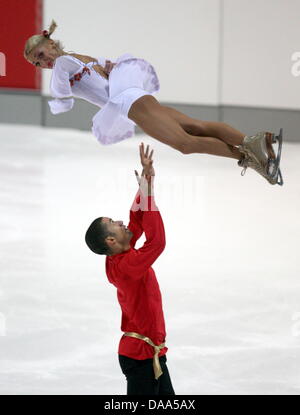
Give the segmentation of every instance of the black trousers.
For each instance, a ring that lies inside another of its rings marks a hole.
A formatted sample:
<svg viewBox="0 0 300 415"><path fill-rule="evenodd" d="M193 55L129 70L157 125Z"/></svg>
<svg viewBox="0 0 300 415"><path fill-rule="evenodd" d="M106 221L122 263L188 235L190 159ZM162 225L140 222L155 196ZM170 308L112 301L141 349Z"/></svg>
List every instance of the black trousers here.
<svg viewBox="0 0 300 415"><path fill-rule="evenodd" d="M154 375L153 364L153 359L136 360L119 354L119 361L121 369L127 380L127 395L175 395L166 363L167 360L166 355L159 357L159 359L163 374L156 380Z"/></svg>

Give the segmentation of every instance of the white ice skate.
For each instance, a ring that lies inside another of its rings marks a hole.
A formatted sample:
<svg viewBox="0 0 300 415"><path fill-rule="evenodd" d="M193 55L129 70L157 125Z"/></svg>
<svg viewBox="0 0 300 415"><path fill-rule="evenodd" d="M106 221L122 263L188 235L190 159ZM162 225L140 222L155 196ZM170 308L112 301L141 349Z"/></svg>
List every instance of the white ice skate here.
<svg viewBox="0 0 300 415"><path fill-rule="evenodd" d="M253 136L246 136L243 142L239 147L240 152L245 156L237 163L244 168L242 174L243 176L248 166L254 169L260 174L267 179L269 183L283 185L282 177L279 165L280 165L281 150L282 144L282 130L281 128L278 136L268 132L261 132ZM272 144L278 142L278 150L277 157L274 150Z"/></svg>

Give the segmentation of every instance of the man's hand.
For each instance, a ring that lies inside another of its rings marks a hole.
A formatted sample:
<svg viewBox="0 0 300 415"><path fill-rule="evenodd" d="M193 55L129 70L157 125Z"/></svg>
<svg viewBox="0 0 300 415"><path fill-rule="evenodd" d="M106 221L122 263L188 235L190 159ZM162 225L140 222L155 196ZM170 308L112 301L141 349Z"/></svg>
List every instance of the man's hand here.
<svg viewBox="0 0 300 415"><path fill-rule="evenodd" d="M155 172L153 166L153 160L152 158L154 150L152 150L149 155L149 145L148 145L145 153L144 147L144 143L141 143L139 147L140 153L141 163L143 167L143 169L141 177L139 175L137 171L135 169L135 174L139 185L141 190L144 194L146 193L149 195L153 195L153 177L155 176Z"/></svg>
<svg viewBox="0 0 300 415"><path fill-rule="evenodd" d="M140 153L141 163L143 168L143 172L145 176L155 176L155 172L153 166L153 158L152 158L154 150L151 150L150 155L149 154L149 145L147 145L146 151L145 153L144 147L144 143L141 143L139 147L140 151Z"/></svg>
<svg viewBox="0 0 300 415"><path fill-rule="evenodd" d="M135 169L135 174L138 182L140 185L141 181L141 177L145 177L147 180L151 179L151 176L155 176L155 172L153 166L153 160L152 158L154 150L151 151L150 156L149 153L149 145L148 145L145 153L144 147L144 143L141 143L139 147L140 153L141 163L143 167L143 170L140 178L139 174Z"/></svg>

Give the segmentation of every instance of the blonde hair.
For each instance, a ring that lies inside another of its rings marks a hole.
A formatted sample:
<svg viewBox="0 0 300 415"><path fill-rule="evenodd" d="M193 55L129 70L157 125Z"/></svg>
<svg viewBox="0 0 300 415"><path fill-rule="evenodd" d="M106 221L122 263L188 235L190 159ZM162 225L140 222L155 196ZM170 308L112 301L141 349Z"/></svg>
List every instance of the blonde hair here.
<svg viewBox="0 0 300 415"><path fill-rule="evenodd" d="M33 50L38 46L42 45L44 42L49 40L52 33L56 30L57 26L56 22L53 19L49 27L48 31L44 31L42 34L32 36L26 41L24 51L24 56L28 61L28 57ZM54 41L58 49L63 50L64 48L60 41L56 40L57 41Z"/></svg>

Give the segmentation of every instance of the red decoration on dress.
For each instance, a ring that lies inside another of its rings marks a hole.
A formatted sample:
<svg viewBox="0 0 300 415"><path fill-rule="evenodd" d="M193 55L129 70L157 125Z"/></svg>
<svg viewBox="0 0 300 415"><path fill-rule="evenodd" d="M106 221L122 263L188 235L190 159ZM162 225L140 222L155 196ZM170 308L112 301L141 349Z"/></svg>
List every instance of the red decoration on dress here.
<svg viewBox="0 0 300 415"><path fill-rule="evenodd" d="M70 85L72 86L74 85L74 81L80 81L82 77L82 76L86 71L90 76L90 69L88 67L84 67L82 71L82 72L75 74L71 80L70 78Z"/></svg>

